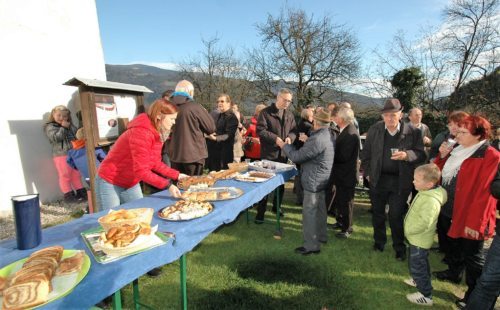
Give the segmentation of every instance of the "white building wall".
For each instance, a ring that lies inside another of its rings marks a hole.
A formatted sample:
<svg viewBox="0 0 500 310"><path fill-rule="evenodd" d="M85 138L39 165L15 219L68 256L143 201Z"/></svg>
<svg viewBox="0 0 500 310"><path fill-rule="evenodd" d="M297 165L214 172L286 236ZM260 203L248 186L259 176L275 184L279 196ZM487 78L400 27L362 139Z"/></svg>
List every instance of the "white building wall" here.
<svg viewBox="0 0 500 310"><path fill-rule="evenodd" d="M57 173L53 164L50 145L41 128L53 106L61 104L66 105L73 111L79 110L78 88L61 85L74 76L106 80L104 59L99 30L95 0L0 0L0 85L1 89L0 138L0 216L4 216L12 211L10 197L16 194L39 193L41 201L52 201L62 196L58 186ZM72 119L76 121L76 116L73 112Z"/></svg>

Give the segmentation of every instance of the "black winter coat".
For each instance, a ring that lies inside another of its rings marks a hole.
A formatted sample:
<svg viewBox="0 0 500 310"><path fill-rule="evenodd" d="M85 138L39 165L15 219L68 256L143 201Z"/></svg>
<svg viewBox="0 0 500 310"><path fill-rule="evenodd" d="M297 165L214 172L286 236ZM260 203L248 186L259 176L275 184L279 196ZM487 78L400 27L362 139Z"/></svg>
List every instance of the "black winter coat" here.
<svg viewBox="0 0 500 310"><path fill-rule="evenodd" d="M257 133L260 139L261 147L261 159L267 159L282 162L286 162L286 156L276 144L276 138L279 137L284 141L288 136L293 144L296 138L296 122L293 113L286 109L283 114L283 123L278 116L278 110L274 102L272 105L262 110L257 123Z"/></svg>

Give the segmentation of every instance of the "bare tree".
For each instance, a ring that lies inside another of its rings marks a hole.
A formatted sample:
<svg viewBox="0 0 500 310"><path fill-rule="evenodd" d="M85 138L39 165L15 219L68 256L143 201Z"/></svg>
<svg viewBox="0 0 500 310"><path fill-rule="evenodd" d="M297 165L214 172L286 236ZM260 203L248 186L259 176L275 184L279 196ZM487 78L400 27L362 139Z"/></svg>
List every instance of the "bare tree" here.
<svg viewBox="0 0 500 310"><path fill-rule="evenodd" d="M187 60L180 64L181 71L186 78L193 82L196 90L196 101L210 109L215 107L216 96L221 93L227 93L231 96L232 100L239 103L247 100L249 94L253 88L252 83L249 82L248 70L246 70L244 64L236 57L233 47L228 47L220 48L218 45L220 39L216 36L208 40L202 39L204 50L199 52L199 56L192 56Z"/></svg>
<svg viewBox="0 0 500 310"><path fill-rule="evenodd" d="M334 88L339 82L352 79L357 75L359 68L359 45L357 39L351 31L342 25L334 25L328 16L318 21L312 16L307 16L304 10L287 9L281 11L280 15L276 17L269 14L266 22L256 26L262 38L262 44L260 48L249 52L249 69L252 73L256 86L264 92L265 96L272 94L279 85L286 85L296 90L297 109L306 104L308 94L320 99L328 88Z"/></svg>
<svg viewBox="0 0 500 310"><path fill-rule="evenodd" d="M500 46L498 10L499 0L453 0L451 4L445 8L444 12L447 22L447 28L445 29L444 40L446 50L451 56L451 61L455 69L456 79L454 87L454 93L458 93L459 88L463 86L465 82L475 77L484 76L493 70L498 63L498 51ZM457 98L451 98L449 109L452 110L460 102L455 102Z"/></svg>

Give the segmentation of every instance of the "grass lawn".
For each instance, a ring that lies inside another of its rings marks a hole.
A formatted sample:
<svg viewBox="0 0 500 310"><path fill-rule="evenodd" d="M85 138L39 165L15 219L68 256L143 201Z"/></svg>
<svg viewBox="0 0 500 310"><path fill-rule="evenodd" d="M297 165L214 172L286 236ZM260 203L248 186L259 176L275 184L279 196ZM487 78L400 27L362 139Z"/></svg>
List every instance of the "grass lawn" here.
<svg viewBox="0 0 500 310"><path fill-rule="evenodd" d="M345 241L335 238L334 231L329 230L329 243L323 246L319 255L301 256L292 251L302 243L301 224L301 207L294 205L294 195L291 190L291 183L287 183L283 207L286 214L282 221L284 231L282 240L273 239L274 224L257 225L253 223L254 210L250 211L252 221L248 225L243 213L233 224L224 226L210 235L192 252L187 254L187 273L188 309L422 309L407 302L405 295L416 291L402 282L409 276L407 262L396 262L390 241L383 253L372 251L371 214L367 212L369 205L366 197L358 196L356 201L353 236ZM180 309L180 288L179 261L164 267L162 276L154 279L146 277L140 277L141 301L157 309ZM463 294L465 287L434 280L434 307L438 309L453 309L456 296ZM442 270L445 266L440 262L441 256L432 250L430 257L432 270ZM133 309L131 285L123 290L125 308ZM267 212L266 219L272 219L273 213ZM335 222L329 218L329 223Z"/></svg>

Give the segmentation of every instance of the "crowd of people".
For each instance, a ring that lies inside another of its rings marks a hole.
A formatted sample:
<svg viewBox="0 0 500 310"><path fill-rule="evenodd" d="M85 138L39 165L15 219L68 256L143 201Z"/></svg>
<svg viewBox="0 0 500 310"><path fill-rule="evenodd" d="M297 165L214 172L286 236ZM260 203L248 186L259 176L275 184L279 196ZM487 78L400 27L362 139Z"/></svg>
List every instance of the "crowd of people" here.
<svg viewBox="0 0 500 310"><path fill-rule="evenodd" d="M461 111L449 113L447 130L432 137L429 127L422 123L422 109L412 108L405 119L401 102L394 98L387 99L381 111L381 120L371 126L366 134L365 144L361 144L358 123L351 105L346 102L328 104L326 108L309 106L302 109L298 122L290 109L294 94L287 88L280 89L271 105L259 104L247 124L228 94L222 93L217 97L217 108L209 112L194 100L194 86L185 79L149 107L148 111L135 117L100 164L95 181L96 198L101 209L110 209L143 196L140 181L161 190L168 189L173 197L180 197L180 192L174 183L179 179L203 174L205 167L211 171L225 169L233 162L265 159L283 163L290 161L296 164L299 171L294 184L297 205L302 205L303 242L294 252L303 255L318 254L328 239L328 228L337 230L336 237L347 240L354 232L353 210L355 189L361 173L369 185L369 195L372 207L373 251L384 252L387 242L386 221L389 225L396 260L405 261L409 257L409 272L411 277L403 282L416 288L417 292L407 295L408 301L421 305L432 305L431 269L428 257L437 230L439 248L449 269L434 272L435 278L460 284L464 274L467 291L456 303L459 308L476 309L492 309L500 290L500 242L495 234L497 200L499 195L499 162L498 139L490 146L491 125L486 118ZM84 188L75 169L68 165L67 158L77 131L66 107L57 106L44 128L53 147L54 160L59 176L59 183L66 199L83 197ZM268 205L266 195L256 206L255 224L263 224ZM279 208L279 195L274 195L271 211L285 215ZM493 237L494 241L487 255L483 243ZM335 217L336 224L327 225L328 215ZM284 185L278 189L283 193Z"/></svg>

